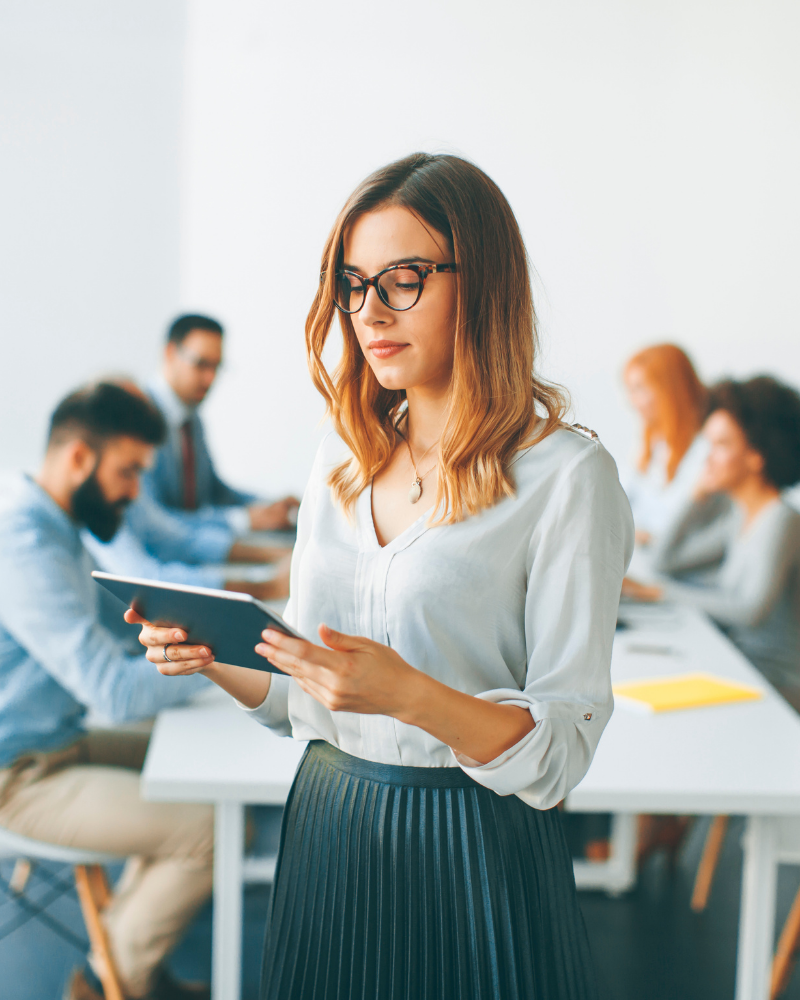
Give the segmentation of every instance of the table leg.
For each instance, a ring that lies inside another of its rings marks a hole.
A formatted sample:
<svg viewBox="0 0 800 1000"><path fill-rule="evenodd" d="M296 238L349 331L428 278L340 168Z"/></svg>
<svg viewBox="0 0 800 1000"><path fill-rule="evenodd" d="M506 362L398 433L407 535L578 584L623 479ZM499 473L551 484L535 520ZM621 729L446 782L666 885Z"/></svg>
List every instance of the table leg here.
<svg viewBox="0 0 800 1000"><path fill-rule="evenodd" d="M777 871L777 821L771 817L749 816L744 839L744 860L741 895L735 1000L768 1000L770 989L770 974L775 918Z"/></svg>
<svg viewBox="0 0 800 1000"><path fill-rule="evenodd" d="M215 805L215 845L213 891L212 996L214 1000L239 1000L241 989L243 887L242 868L244 845L244 805L236 802L220 802Z"/></svg>
<svg viewBox="0 0 800 1000"><path fill-rule="evenodd" d="M576 886L579 890L590 889L603 889L612 895L618 895L627 891L635 885L637 875L636 854L637 815L627 813L615 813L612 817L609 860L602 862L595 862L582 859L574 859L573 864Z"/></svg>

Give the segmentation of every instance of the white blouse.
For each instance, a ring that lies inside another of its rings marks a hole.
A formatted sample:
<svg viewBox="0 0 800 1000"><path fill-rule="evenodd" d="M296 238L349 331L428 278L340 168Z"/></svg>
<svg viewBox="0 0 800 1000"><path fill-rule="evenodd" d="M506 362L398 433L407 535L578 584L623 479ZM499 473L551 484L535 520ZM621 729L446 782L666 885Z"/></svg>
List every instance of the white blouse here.
<svg viewBox="0 0 800 1000"><path fill-rule="evenodd" d="M273 675L268 697L250 714L275 731L302 740L322 739L354 756L387 764L430 767L459 766L478 782L502 795L513 794L541 810L555 806L584 776L613 708L609 669L622 579L633 549L633 523L613 460L598 441L565 426L516 457L511 464L517 495L459 523L429 528L427 513L384 547L378 543L371 511L371 487L358 498L352 523L334 502L326 481L330 471L349 455L340 438L331 433L322 441L299 513L286 619L313 642L320 622L342 632L364 636L394 648L409 664L451 687L493 702L528 708L537 724L523 739L484 766L454 752L425 731L385 716L328 711L287 677Z"/></svg>

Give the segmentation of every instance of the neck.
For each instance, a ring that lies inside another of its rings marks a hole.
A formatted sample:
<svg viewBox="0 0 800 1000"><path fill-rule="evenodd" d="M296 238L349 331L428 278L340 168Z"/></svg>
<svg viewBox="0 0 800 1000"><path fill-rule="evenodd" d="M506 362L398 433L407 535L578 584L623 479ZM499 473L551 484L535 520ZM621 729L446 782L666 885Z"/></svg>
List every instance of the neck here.
<svg viewBox="0 0 800 1000"><path fill-rule="evenodd" d="M57 462L54 458L46 457L44 462L37 476L35 477L35 481L68 516L72 517L72 492L65 482L64 477L60 474L60 470Z"/></svg>
<svg viewBox="0 0 800 1000"><path fill-rule="evenodd" d="M737 504L742 507L745 513L745 523L749 524L758 514L762 509L779 498L780 492L776 487L764 481L761 476L753 476L746 479L736 487L728 492Z"/></svg>
<svg viewBox="0 0 800 1000"><path fill-rule="evenodd" d="M441 438L446 424L449 396L447 392L430 392L416 387L407 391L408 411L406 437L415 455L419 456L432 449Z"/></svg>

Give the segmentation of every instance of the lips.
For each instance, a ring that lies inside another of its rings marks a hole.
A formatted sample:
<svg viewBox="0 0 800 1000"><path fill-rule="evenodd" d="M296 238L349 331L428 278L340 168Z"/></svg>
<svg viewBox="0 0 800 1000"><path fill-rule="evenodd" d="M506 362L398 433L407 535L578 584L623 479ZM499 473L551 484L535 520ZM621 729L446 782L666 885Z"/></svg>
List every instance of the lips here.
<svg viewBox="0 0 800 1000"><path fill-rule="evenodd" d="M397 354L409 345L387 340L376 340L369 343L368 347L375 357L380 358L388 358Z"/></svg>

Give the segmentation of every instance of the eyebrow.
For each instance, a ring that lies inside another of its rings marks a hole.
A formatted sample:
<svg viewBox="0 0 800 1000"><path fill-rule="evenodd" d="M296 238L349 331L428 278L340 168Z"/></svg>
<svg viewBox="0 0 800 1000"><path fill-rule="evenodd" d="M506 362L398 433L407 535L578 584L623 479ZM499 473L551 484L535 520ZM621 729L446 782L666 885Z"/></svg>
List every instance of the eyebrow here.
<svg viewBox="0 0 800 1000"><path fill-rule="evenodd" d="M414 255L393 260L385 264L380 270L397 265L412 263L436 263L432 259L419 255ZM359 268L353 265L344 262L342 269L355 271L360 273Z"/></svg>

